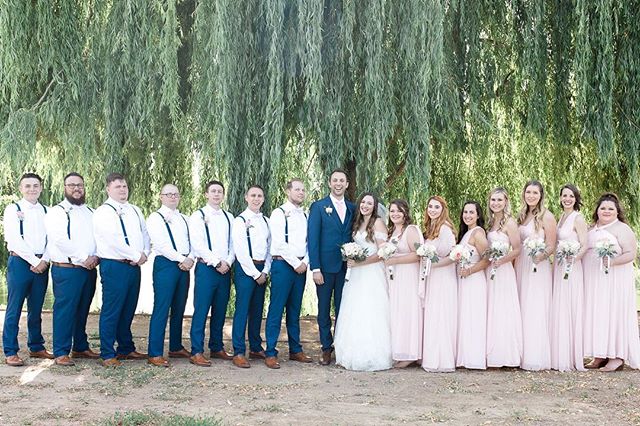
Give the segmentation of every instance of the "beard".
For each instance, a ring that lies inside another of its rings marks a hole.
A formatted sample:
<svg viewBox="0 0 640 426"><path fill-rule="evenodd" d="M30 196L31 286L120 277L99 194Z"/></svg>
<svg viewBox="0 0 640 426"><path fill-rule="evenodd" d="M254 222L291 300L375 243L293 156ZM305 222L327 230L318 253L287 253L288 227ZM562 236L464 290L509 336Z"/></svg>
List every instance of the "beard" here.
<svg viewBox="0 0 640 426"><path fill-rule="evenodd" d="M73 197L69 194L65 193L65 198L70 204L78 206L85 204L85 198L86 198L84 194L79 198L75 198Z"/></svg>

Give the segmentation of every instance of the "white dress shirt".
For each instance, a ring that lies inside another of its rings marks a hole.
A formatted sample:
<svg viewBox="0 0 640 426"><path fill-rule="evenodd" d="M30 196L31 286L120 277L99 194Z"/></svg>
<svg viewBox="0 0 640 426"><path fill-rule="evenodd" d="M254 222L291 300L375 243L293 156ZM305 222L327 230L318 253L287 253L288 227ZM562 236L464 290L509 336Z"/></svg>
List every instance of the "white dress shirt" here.
<svg viewBox="0 0 640 426"><path fill-rule="evenodd" d="M187 218L177 210L173 210L163 205L158 211L151 214L148 218L146 223L148 232L152 247L156 254L175 262L182 263L187 257L191 257L191 248ZM171 231L171 237L167 228L167 224ZM172 235L175 247L171 240Z"/></svg>
<svg viewBox="0 0 640 426"><path fill-rule="evenodd" d="M44 220L46 207L39 203L33 204L23 198L18 203L20 207L20 212L14 203L7 205L4 211L3 223L5 238L7 245L7 249L14 252L25 261L35 267L43 260L48 261L49 257L47 247L47 242L45 224ZM20 233L20 227L22 221L23 236ZM36 256L37 255L42 255L42 259Z"/></svg>
<svg viewBox="0 0 640 426"><path fill-rule="evenodd" d="M332 202L335 207L340 220L343 224L346 217L347 208L346 203L344 197L340 200L336 198L331 194L330 193L330 198Z"/></svg>
<svg viewBox="0 0 640 426"><path fill-rule="evenodd" d="M307 218L302 208L296 206L288 200L285 204L273 211L270 218L271 238L271 256L282 256L288 264L295 269L303 262L308 265L307 234Z"/></svg>
<svg viewBox="0 0 640 426"><path fill-rule="evenodd" d="M143 216L139 208L129 203L120 203L109 197L106 202L95 210L93 217L93 227L97 250L97 254L100 258L120 260L124 259L136 262L141 259L142 254L149 255L150 249L150 241ZM128 240L128 245L123 231L120 218L124 224Z"/></svg>
<svg viewBox="0 0 640 426"><path fill-rule="evenodd" d="M268 274L271 266L271 257L269 249L271 243L271 239L268 221L261 213L254 213L250 209L246 209L233 221L232 234L232 241L236 257L244 272L255 279L259 278L261 273L254 265L253 260L265 261L263 273ZM252 256L250 255L247 233L249 233L251 241Z"/></svg>
<svg viewBox="0 0 640 426"><path fill-rule="evenodd" d="M59 204L49 209L45 219L45 223L48 240L48 251L52 261L62 263L71 263L81 266L88 257L96 254L96 246L93 234L93 212L84 204L75 206L65 199Z"/></svg>
<svg viewBox="0 0 640 426"><path fill-rule="evenodd" d="M192 214L189 220L189 226L193 251L196 257L203 259L208 266L215 266L223 260L229 265L233 264L235 257L231 234L231 230L234 219L232 214L221 209L215 209L208 204ZM207 228L209 232L209 240L207 240ZM211 245L211 250L209 247L209 242Z"/></svg>

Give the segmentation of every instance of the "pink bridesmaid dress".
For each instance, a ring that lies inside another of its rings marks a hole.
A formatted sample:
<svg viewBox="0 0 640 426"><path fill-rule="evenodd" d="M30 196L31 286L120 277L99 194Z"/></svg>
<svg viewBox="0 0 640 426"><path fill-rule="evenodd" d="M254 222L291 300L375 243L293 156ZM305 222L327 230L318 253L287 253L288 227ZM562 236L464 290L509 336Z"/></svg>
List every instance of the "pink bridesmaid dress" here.
<svg viewBox="0 0 640 426"><path fill-rule="evenodd" d="M423 320L424 313L421 300L419 296L420 272L420 261L414 263L394 265L394 279L389 281L389 288L390 306L392 358L396 361L415 361L422 358ZM408 246L406 229L398 243L397 255L405 255L414 252L413 248ZM410 225L407 229L411 227L415 228L422 238L420 230L414 225Z"/></svg>
<svg viewBox="0 0 640 426"><path fill-rule="evenodd" d="M425 304L424 311L424 330L422 358L422 367L428 372L455 372L456 358L457 316L457 276L455 263L441 267L432 267L426 282ZM442 225L438 239L432 240L427 240L426 243L434 245L440 258L444 259L455 245L455 237L451 229L447 225Z"/></svg>
<svg viewBox="0 0 640 426"><path fill-rule="evenodd" d="M633 264L629 263L622 265L612 266L607 275L601 265L601 261L594 250L595 244L602 240L609 241L614 244L617 252L621 254L621 249L615 236L607 230L613 223L600 227L596 226L588 232L588 249L583 259L585 292L584 333L584 355L590 357L623 359L629 366L636 369L640 367L640 343L636 304L636 295Z"/></svg>
<svg viewBox="0 0 640 426"><path fill-rule="evenodd" d="M568 278L564 279L566 264L554 262L553 289L551 316L551 369L563 371L579 370L584 372L583 351L583 269L581 260L574 260ZM567 217L562 225L558 224L558 242L565 241L579 242L577 234L574 229L575 220L581 213L574 211Z"/></svg>
<svg viewBox="0 0 640 426"><path fill-rule="evenodd" d="M516 275L512 263L508 262L497 268L494 280L490 278L491 266L486 270L488 291L487 306L487 367L516 367L520 365L523 345L521 315L517 289ZM490 244L496 241L509 242L508 234L500 231L491 231L486 234Z"/></svg>
<svg viewBox="0 0 640 426"><path fill-rule="evenodd" d="M552 268L549 260L544 260L536 264L537 271L533 272L534 265L531 257L527 255L524 245L526 238L544 238L544 232L541 228L536 232L533 219L528 224L519 226L522 244L522 251L516 262L516 274L518 283L522 321L523 351L521 369L535 371L551 369L550 329L552 290Z"/></svg>
<svg viewBox="0 0 640 426"><path fill-rule="evenodd" d="M486 369L486 336L487 314L487 279L484 271L479 271L464 278L458 277L458 326L456 366L471 369ZM481 255L474 246L467 244L471 236L479 227L468 230L459 243L466 245L472 254L470 267L474 265L481 260Z"/></svg>

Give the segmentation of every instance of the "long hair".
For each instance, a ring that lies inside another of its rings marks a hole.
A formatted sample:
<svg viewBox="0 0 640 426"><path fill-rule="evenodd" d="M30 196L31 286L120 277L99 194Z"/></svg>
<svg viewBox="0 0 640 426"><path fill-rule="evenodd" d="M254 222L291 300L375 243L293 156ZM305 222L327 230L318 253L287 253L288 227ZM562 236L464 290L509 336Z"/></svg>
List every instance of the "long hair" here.
<svg viewBox="0 0 640 426"><path fill-rule="evenodd" d="M389 204L389 210L390 212L391 206L395 205L404 215L404 220L401 226L403 227L403 232L407 226L413 223L410 213L409 206L407 201L403 199L393 199ZM387 228L388 228L388 238L391 238L394 228L395 224L391 220L391 213L389 212L389 217Z"/></svg>
<svg viewBox="0 0 640 426"><path fill-rule="evenodd" d="M379 218L378 213L378 206L379 202L377 197L373 193L369 192L364 192L366 193L361 194L356 203L356 210L352 228L352 233L354 236L365 219L360 210L360 205L363 199L367 196L371 196L374 201L373 210L366 226L366 232L367 236L366 239L372 242L375 242L374 233L374 225L377 218Z"/></svg>
<svg viewBox="0 0 640 426"><path fill-rule="evenodd" d="M518 224L522 224L524 223L529 212L532 214L534 223L535 230L538 231L542 226L543 217L546 212L546 208L544 206L544 189L541 183L536 180L530 180L525 185L522 192L521 200L523 204L518 216ZM537 204L532 208L526 203L525 196L526 189L530 186L534 186L538 188L540 193L540 198Z"/></svg>
<svg viewBox="0 0 640 426"><path fill-rule="evenodd" d="M477 226L484 229L485 222L484 217L481 206L478 202L473 200L469 200L464 203L460 213L460 219L459 232L457 240L457 243L461 243L460 242L469 229L468 225L464 222L463 218L464 210L467 205L474 205L477 213L477 218L476 222Z"/></svg>
<svg viewBox="0 0 640 426"><path fill-rule="evenodd" d="M433 240L439 237L440 230L443 225L449 226L454 234L455 236L455 229L450 218L448 205L445 199L437 195L430 197L427 201L427 206L425 207L423 219L424 238L428 240ZM433 200L438 201L442 207L442 213L437 219L433 220L428 216L428 203Z"/></svg>
<svg viewBox="0 0 640 426"><path fill-rule="evenodd" d="M624 211L618 197L615 193L611 192L606 192L600 196L597 202L596 207L592 215L593 223L596 224L598 220L598 210L602 203L606 201L613 202L617 210L617 218L620 222L627 223Z"/></svg>
<svg viewBox="0 0 640 426"><path fill-rule="evenodd" d="M575 201L573 208L576 211L580 211L582 204L581 194L579 190L575 185L571 184L565 184L565 185L561 187L559 196L560 195L561 196L564 189L568 189L573 193ZM560 204L561 209L565 209L564 208L561 201L559 204Z"/></svg>
<svg viewBox="0 0 640 426"><path fill-rule="evenodd" d="M487 212L488 220L487 229L490 230L493 226L495 222L495 215L491 209L490 206L491 197L495 194L500 194L504 195L505 199L505 206L502 213L502 217L499 222L497 231L501 231L506 223L508 219L512 217L511 211L511 207L508 194L505 188L501 187L495 187L489 194L487 201Z"/></svg>

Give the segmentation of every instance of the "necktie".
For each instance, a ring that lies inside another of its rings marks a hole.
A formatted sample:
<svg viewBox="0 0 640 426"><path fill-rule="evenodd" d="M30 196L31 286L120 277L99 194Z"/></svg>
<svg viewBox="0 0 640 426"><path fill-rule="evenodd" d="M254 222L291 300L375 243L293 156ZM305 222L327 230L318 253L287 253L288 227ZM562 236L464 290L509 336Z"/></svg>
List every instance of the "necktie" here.
<svg viewBox="0 0 640 426"><path fill-rule="evenodd" d="M346 206L344 200L342 200L336 202L336 208L340 219L342 223L344 223L346 214Z"/></svg>

